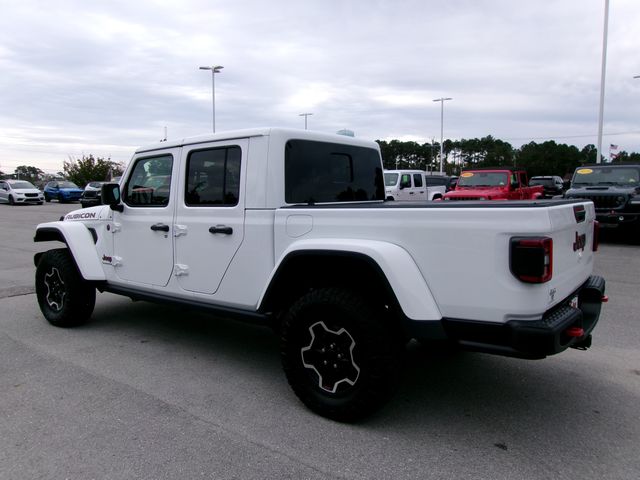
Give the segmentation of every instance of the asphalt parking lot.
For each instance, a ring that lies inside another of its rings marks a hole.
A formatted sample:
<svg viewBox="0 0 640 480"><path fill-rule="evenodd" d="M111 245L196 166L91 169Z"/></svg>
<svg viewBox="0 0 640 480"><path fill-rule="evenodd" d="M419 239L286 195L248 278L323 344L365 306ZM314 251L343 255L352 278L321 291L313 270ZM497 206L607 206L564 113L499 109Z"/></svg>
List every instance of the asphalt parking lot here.
<svg viewBox="0 0 640 480"><path fill-rule="evenodd" d="M38 222L51 221L80 206L52 204L0 208L0 478L132 479L218 478L367 479L377 478L492 479L640 479L640 246L626 243L621 236L606 235L596 258L596 273L605 276L610 303L606 303L589 352L571 350L545 360L527 361L473 353L433 353L410 344L401 389L389 405L371 419L353 426L329 421L307 411L290 390L279 364L278 340L271 330L174 308L138 302L108 294L99 294L92 322L75 330L51 327L40 314L33 290L33 253L52 246L32 243L34 228Z"/></svg>

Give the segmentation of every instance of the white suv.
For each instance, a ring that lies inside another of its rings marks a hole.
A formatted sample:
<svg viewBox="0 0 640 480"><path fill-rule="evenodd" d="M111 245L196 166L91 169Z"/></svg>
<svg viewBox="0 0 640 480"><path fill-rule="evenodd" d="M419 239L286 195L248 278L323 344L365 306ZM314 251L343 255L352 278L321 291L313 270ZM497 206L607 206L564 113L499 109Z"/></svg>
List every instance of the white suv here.
<svg viewBox="0 0 640 480"><path fill-rule="evenodd" d="M44 194L32 184L30 182L22 180L4 180L0 182L0 202L5 203L9 203L10 205L31 203L35 203L42 205L44 201Z"/></svg>

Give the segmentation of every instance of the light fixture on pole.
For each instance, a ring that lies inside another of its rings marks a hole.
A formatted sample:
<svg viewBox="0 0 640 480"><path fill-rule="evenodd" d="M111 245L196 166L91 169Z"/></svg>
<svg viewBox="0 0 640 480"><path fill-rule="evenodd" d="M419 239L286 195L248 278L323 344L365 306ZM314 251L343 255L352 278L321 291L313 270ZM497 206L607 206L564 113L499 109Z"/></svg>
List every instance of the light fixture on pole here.
<svg viewBox="0 0 640 480"><path fill-rule="evenodd" d="M213 110L212 117L213 133L215 133L215 74L220 72L225 67L217 65L219 66L200 66L199 69L202 70L211 70L212 76L212 104Z"/></svg>
<svg viewBox="0 0 640 480"><path fill-rule="evenodd" d="M443 111L444 101L452 100L452 98L448 97L440 97L442 98L432 100L435 102L440 102L441 104L441 132L440 155L440 168L439 170L442 175L443 172L443 154L444 156L443 147Z"/></svg>
<svg viewBox="0 0 640 480"><path fill-rule="evenodd" d="M302 113L298 115L300 116L304 116L305 120L305 130L307 130L307 117L311 115L313 115L313 113Z"/></svg>

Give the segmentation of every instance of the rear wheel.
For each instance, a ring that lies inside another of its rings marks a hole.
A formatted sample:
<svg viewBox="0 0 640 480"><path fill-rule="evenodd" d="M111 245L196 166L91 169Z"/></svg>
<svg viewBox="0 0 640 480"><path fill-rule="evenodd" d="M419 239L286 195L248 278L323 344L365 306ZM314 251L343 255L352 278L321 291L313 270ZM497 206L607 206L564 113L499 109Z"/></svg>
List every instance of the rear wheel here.
<svg viewBox="0 0 640 480"><path fill-rule="evenodd" d="M95 304L95 288L82 278L69 251L65 249L56 249L45 252L40 259L36 271L36 293L40 308L47 321L56 326L63 327L71 327L85 323L91 315Z"/></svg>
<svg viewBox="0 0 640 480"><path fill-rule="evenodd" d="M281 350L283 367L290 385L296 394L306 406L320 415L340 421L355 421L368 415L381 407L393 393L398 375L401 342L378 310L360 296L347 290L335 288L324 288L309 292L292 305L283 322Z"/></svg>

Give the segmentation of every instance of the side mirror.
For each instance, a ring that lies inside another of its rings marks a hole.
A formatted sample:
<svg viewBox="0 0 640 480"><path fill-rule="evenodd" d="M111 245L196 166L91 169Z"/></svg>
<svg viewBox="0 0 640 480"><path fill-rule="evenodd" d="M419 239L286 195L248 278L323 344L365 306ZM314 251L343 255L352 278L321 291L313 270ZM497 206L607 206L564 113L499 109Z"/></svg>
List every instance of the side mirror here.
<svg viewBox="0 0 640 480"><path fill-rule="evenodd" d="M101 194L101 199L103 204L109 205L112 210L121 212L124 210L124 206L120 203L121 199L120 188L119 184L115 183L107 183L102 185Z"/></svg>

